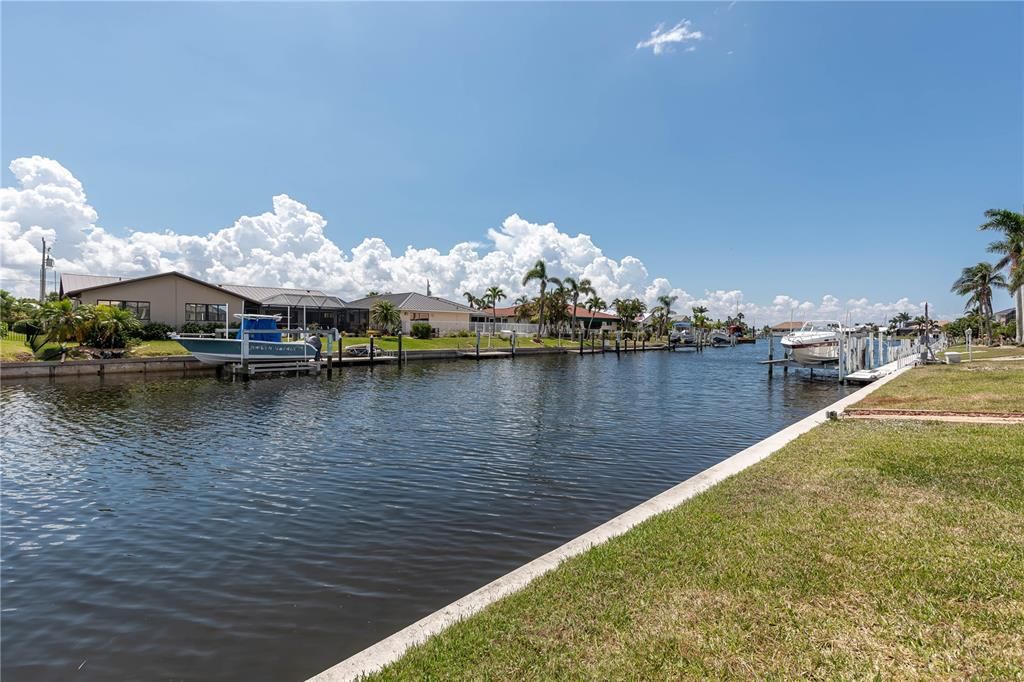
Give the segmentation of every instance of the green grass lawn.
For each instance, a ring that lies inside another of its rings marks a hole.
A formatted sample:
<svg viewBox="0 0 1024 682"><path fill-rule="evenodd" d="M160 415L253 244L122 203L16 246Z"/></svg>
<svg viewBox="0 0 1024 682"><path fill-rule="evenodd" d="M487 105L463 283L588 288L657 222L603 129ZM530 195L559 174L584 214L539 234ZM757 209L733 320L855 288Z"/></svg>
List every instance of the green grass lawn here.
<svg viewBox="0 0 1024 682"><path fill-rule="evenodd" d="M972 355L973 360L983 360L1004 357L1024 357L1024 347L1018 346L1009 346L988 348L983 346L973 346ZM967 350L966 345L961 344L956 346L949 347L944 351L939 354L941 358L946 352L957 352L966 354L961 361L968 361L966 356Z"/></svg>
<svg viewBox="0 0 1024 682"><path fill-rule="evenodd" d="M127 352L127 357L152 357L182 355L189 354L180 344L172 340L160 340L158 341L140 341ZM32 361L37 359L32 353L30 348L22 341L16 338L0 339L0 360L8 362L21 361ZM52 343L45 346L47 348L56 348L59 344ZM72 343L67 345L73 348L78 344Z"/></svg>
<svg viewBox="0 0 1024 682"><path fill-rule="evenodd" d="M898 379L880 388L858 404L858 408L979 412L995 413L1006 412L1024 413L1024 362L1010 361L975 362L961 365L934 365L912 369Z"/></svg>
<svg viewBox="0 0 1024 682"><path fill-rule="evenodd" d="M455 349L470 350L475 348L476 337L446 337L426 339L417 339L405 336L403 340L403 350L422 350ZM543 344L535 343L531 338L519 336L517 340L517 348L564 347L570 348L578 347L580 341L573 342L566 338L559 343L558 339L547 338L543 339ZM375 347L385 350L397 350L397 338L393 337L375 338ZM511 342L498 338L493 338L490 345L490 350L508 350ZM369 342L368 337L345 337L344 342L345 347ZM488 350L488 341L485 336L481 341L481 350ZM584 347L590 347L589 341Z"/></svg>
<svg viewBox="0 0 1024 682"><path fill-rule="evenodd" d="M765 678L769 679L948 678L1019 679L1024 671L1024 430L1018 426L925 422L840 420L814 429L767 459L693 499L566 563L527 587L435 637L370 679L472 679L476 680ZM1023 365L1011 374L935 366L911 371L876 392L896 404L909 404L952 389L957 393L938 404L1019 405Z"/></svg>
<svg viewBox="0 0 1024 682"><path fill-rule="evenodd" d="M165 356L188 355L188 351L176 341L168 339L169 340L140 341L128 351L128 357L156 357Z"/></svg>

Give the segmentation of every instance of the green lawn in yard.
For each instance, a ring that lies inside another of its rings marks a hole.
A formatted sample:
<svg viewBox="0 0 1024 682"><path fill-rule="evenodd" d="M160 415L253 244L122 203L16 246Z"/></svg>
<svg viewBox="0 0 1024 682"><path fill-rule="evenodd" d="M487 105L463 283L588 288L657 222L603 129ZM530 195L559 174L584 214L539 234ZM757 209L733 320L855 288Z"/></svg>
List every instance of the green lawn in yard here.
<svg viewBox="0 0 1024 682"><path fill-rule="evenodd" d="M189 355L188 351L176 341L168 339L166 340L140 341L128 351L128 357L155 357L166 356Z"/></svg>
<svg viewBox="0 0 1024 682"><path fill-rule="evenodd" d="M974 346L971 355L972 360L982 360L1005 357L1019 357L1024 358L1024 347L1018 346L987 347L983 346ZM964 362L968 361L966 345L951 346L939 353L940 358L944 356L946 352L956 352L964 354L960 361Z"/></svg>
<svg viewBox="0 0 1024 682"><path fill-rule="evenodd" d="M128 351L127 357L155 357L164 356L187 355L188 353L180 344L172 340L160 340L156 341L140 341ZM29 361L38 360L33 355L29 347L22 340L15 338L0 339L0 359L6 362L21 361ZM47 344L46 348L56 348L59 344ZM77 347L77 343L71 343L67 345L71 348Z"/></svg>
<svg viewBox="0 0 1024 682"><path fill-rule="evenodd" d="M471 350L475 348L476 341L475 337L445 337L425 339L419 339L403 336L403 350L423 350L454 349ZM560 343L557 339L547 338L543 339L543 344L535 343L530 337L518 336L517 341L517 349L530 348L555 347L578 348L579 340L573 342L567 338L563 338ZM375 347L385 350L397 350L397 338L393 337L375 338ZM508 350L511 342L498 338L493 338L490 345L490 350ZM344 342L345 347L369 342L368 337L345 337ZM485 336L481 341L481 350L488 350L488 341ZM589 342L585 342L585 347L590 347ZM599 348L599 339L597 343Z"/></svg>
<svg viewBox="0 0 1024 682"><path fill-rule="evenodd" d="M7 362L29 360L33 360L31 350L19 336L12 335L6 338L0 339L0 360Z"/></svg>
<svg viewBox="0 0 1024 682"><path fill-rule="evenodd" d="M1007 412L1024 413L1024 362L992 360L956 365L934 365L915 368L879 389L857 404L858 408L979 412L994 413Z"/></svg>
<svg viewBox="0 0 1024 682"><path fill-rule="evenodd" d="M521 591L435 637L371 679L620 679L643 680L693 678L1015 678L1024 670L1024 428L931 423L839 421L819 427L761 463L618 538L569 561Z"/></svg>

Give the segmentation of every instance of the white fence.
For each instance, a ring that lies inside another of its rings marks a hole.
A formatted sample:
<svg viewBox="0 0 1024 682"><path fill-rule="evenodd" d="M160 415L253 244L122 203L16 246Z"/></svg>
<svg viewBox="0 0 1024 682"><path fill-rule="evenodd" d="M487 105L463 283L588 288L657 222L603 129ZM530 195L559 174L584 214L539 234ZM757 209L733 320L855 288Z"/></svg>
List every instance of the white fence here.
<svg viewBox="0 0 1024 682"><path fill-rule="evenodd" d="M523 323L481 322L434 321L422 320L402 322L402 332L407 335L411 333L413 325L425 322L430 325L436 335L443 336L460 331L468 331L474 334L479 331L483 334L489 334L495 329L499 334L504 331L513 331L520 335L532 335L536 333L537 325Z"/></svg>

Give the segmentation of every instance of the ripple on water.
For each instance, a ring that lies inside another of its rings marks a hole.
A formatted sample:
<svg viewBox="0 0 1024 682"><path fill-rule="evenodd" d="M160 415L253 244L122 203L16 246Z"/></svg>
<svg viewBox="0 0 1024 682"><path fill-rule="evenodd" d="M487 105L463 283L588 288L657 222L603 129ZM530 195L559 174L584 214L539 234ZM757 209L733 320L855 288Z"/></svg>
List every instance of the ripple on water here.
<svg viewBox="0 0 1024 682"><path fill-rule="evenodd" d="M346 370L336 380L277 379L235 384L205 378L44 383L6 386L0 392L2 455L3 672L15 679L120 678L302 679L840 397L840 388L794 377L769 383L757 363L761 346L694 354L535 358L512 361L435 363Z"/></svg>

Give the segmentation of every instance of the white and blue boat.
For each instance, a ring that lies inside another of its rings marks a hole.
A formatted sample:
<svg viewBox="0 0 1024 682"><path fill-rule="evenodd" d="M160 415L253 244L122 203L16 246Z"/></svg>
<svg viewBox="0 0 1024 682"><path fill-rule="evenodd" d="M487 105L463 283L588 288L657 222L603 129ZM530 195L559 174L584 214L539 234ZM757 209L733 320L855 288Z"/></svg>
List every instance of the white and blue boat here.
<svg viewBox="0 0 1024 682"><path fill-rule="evenodd" d="M199 361L208 364L221 364L246 361L301 360L310 360L316 357L316 349L304 341L282 342L282 334L277 327L280 315L235 314L241 320L241 325L234 338L194 338L170 335Z"/></svg>

